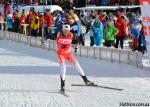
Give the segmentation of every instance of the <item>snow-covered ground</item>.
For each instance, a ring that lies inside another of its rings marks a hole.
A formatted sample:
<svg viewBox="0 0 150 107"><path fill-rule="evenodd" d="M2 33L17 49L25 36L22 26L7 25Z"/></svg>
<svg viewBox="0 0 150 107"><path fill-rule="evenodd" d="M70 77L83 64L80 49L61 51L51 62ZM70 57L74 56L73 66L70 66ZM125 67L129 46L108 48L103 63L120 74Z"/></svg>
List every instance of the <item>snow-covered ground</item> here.
<svg viewBox="0 0 150 107"><path fill-rule="evenodd" d="M66 82L66 91L71 97L66 97L58 93L60 86L59 72L60 68L57 62L57 56L55 52L45 50L37 48L30 47L26 45L18 43L8 41L0 40L0 107L119 107L121 102L144 103L150 103L150 69L143 69L135 67L122 64L111 63L94 59L78 57L79 62L88 76L89 79L99 85L125 89L122 91L117 91L108 89L87 87L72 87L71 84L76 83L83 83L79 76L77 74L73 66L68 63Z"/></svg>

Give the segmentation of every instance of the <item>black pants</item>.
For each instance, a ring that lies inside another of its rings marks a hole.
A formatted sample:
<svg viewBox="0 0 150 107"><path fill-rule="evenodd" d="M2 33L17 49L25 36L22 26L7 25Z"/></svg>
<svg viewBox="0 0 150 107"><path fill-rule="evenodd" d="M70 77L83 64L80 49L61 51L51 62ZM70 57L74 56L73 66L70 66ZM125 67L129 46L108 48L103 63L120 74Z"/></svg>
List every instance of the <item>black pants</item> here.
<svg viewBox="0 0 150 107"><path fill-rule="evenodd" d="M8 28L8 31L12 31L12 28Z"/></svg>
<svg viewBox="0 0 150 107"><path fill-rule="evenodd" d="M74 35L73 38L72 44L77 45L78 45L79 41L79 37L76 35Z"/></svg>
<svg viewBox="0 0 150 107"><path fill-rule="evenodd" d="M107 47L111 47L114 42L113 40L106 40L105 43L106 48Z"/></svg>
<svg viewBox="0 0 150 107"><path fill-rule="evenodd" d="M123 49L124 39L126 37L122 36L117 36L116 39L116 46L114 47L118 48L119 42L120 42L121 49Z"/></svg>
<svg viewBox="0 0 150 107"><path fill-rule="evenodd" d="M84 47L85 43L85 34L81 34L79 38L79 44L82 44Z"/></svg>
<svg viewBox="0 0 150 107"><path fill-rule="evenodd" d="M36 30L32 29L31 30L31 35L35 37L38 36L37 32L37 28Z"/></svg>
<svg viewBox="0 0 150 107"><path fill-rule="evenodd" d="M94 40L93 36L90 36L90 46L93 46L94 44Z"/></svg>
<svg viewBox="0 0 150 107"><path fill-rule="evenodd" d="M42 28L39 28L39 36L42 37Z"/></svg>
<svg viewBox="0 0 150 107"><path fill-rule="evenodd" d="M45 34L44 35L45 39L50 39L51 31L52 30L47 27L45 27L44 31L45 29Z"/></svg>

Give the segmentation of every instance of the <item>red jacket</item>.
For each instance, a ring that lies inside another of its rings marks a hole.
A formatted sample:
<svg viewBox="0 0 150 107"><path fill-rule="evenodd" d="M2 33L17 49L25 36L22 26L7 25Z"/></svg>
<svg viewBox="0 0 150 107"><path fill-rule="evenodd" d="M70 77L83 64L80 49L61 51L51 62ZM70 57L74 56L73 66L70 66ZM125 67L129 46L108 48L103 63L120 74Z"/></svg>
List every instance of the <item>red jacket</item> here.
<svg viewBox="0 0 150 107"><path fill-rule="evenodd" d="M47 26L50 28L52 28L53 22L53 18L51 14L47 14L46 19L47 17L46 23L47 21Z"/></svg>
<svg viewBox="0 0 150 107"><path fill-rule="evenodd" d="M20 18L21 24L26 24L26 15L24 14L22 14Z"/></svg>
<svg viewBox="0 0 150 107"><path fill-rule="evenodd" d="M119 36L127 36L127 31L126 33L127 26L123 18L120 18L116 21L115 26L119 31L120 32L116 35Z"/></svg>

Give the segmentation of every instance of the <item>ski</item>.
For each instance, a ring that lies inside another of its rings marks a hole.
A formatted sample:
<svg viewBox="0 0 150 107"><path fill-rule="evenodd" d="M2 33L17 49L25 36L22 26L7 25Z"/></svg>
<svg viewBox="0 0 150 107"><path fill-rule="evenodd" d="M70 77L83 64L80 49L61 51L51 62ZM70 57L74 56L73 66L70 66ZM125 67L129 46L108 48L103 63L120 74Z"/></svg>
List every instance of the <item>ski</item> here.
<svg viewBox="0 0 150 107"><path fill-rule="evenodd" d="M59 93L66 97L69 97L69 95L64 92L60 90L59 89Z"/></svg>
<svg viewBox="0 0 150 107"><path fill-rule="evenodd" d="M79 86L83 87L81 86L86 87L92 87L101 88L114 90L121 91L124 89L114 88L105 86L95 85L97 84L91 85L79 84L73 84L70 86Z"/></svg>

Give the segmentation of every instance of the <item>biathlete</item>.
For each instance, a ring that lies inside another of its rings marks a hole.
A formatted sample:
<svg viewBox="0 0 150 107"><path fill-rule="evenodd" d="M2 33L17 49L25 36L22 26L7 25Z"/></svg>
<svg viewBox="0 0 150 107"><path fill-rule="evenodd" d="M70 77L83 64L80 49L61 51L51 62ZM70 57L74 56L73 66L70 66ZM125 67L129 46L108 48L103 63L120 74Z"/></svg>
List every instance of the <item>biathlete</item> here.
<svg viewBox="0 0 150 107"><path fill-rule="evenodd" d="M65 80L66 70L66 66L65 61L68 61L75 66L76 69L82 78L85 84L88 85L94 85L94 83L88 80L83 70L77 60L73 53L72 54L71 48L71 44L73 39L73 35L70 31L70 25L64 24L62 28L62 31L59 32L57 36L56 43L57 41L57 47L58 61L60 65L61 69L60 73L61 85L61 91L64 92L65 90Z"/></svg>

